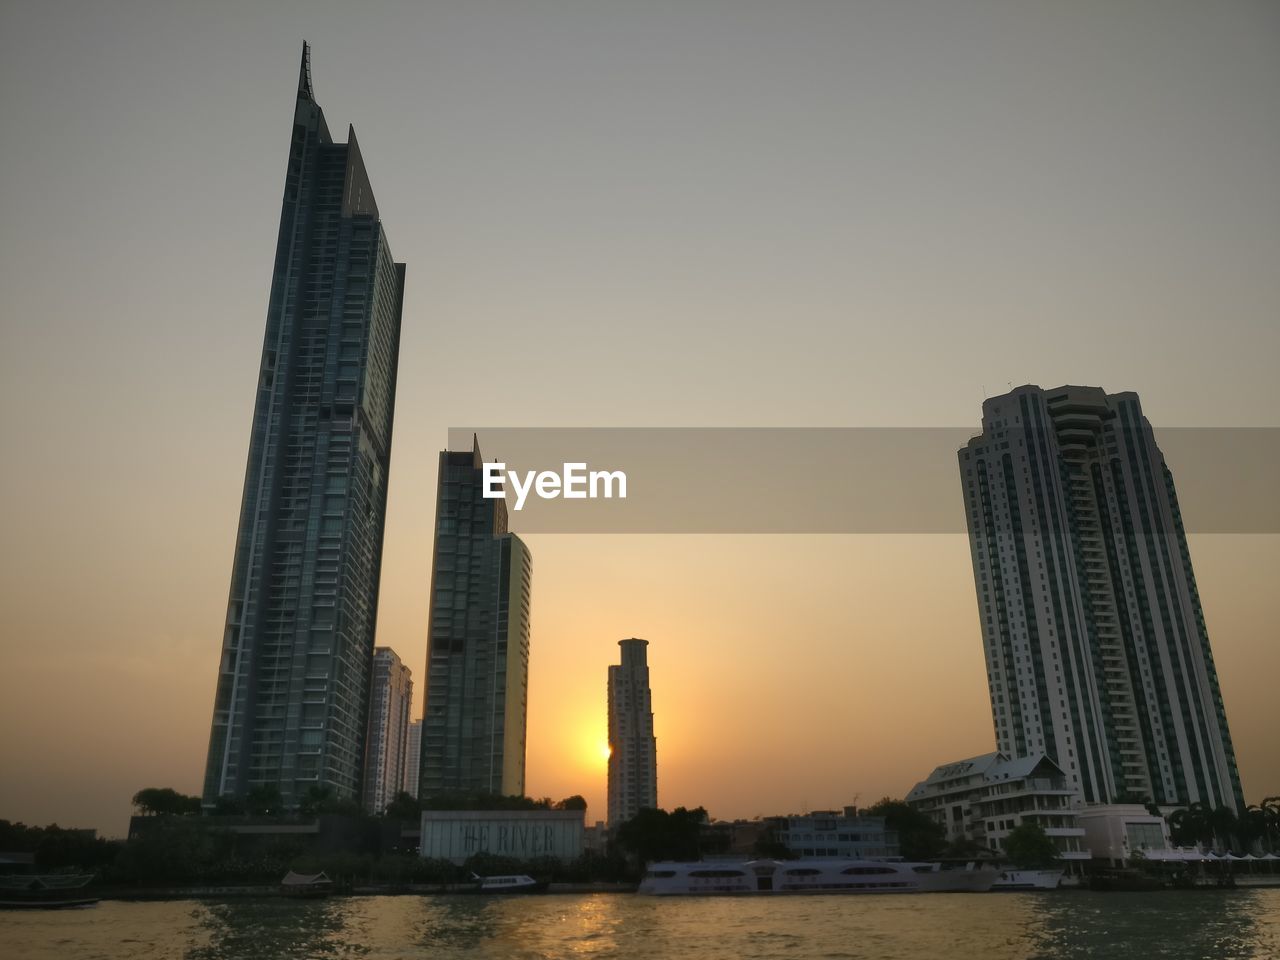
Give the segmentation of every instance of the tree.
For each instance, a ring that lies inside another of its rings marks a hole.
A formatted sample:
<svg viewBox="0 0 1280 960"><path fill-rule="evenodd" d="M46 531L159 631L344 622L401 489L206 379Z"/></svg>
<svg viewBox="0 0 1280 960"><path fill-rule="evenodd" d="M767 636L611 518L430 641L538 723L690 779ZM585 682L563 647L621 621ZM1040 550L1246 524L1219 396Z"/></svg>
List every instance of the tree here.
<svg viewBox="0 0 1280 960"><path fill-rule="evenodd" d="M773 826L766 826L759 834L753 846L753 852L760 857L782 860L797 859L797 855L777 838L777 833Z"/></svg>
<svg viewBox="0 0 1280 960"><path fill-rule="evenodd" d="M1178 845L1193 845L1202 844L1216 848L1226 848L1236 845L1241 835L1241 825L1235 814L1227 807L1210 808L1204 801L1196 801L1187 807L1173 812L1168 819L1174 843Z"/></svg>
<svg viewBox="0 0 1280 960"><path fill-rule="evenodd" d="M1007 858L1020 868L1028 869L1052 867L1059 857L1057 847L1041 826L1033 821L1025 821L1013 829L1005 839L1004 848Z"/></svg>
<svg viewBox="0 0 1280 960"><path fill-rule="evenodd" d="M229 795L223 795L216 799L213 811L214 815L224 816L243 815L246 811L245 805L241 800Z"/></svg>
<svg viewBox="0 0 1280 960"><path fill-rule="evenodd" d="M1171 833L1171 838L1176 845L1183 846L1197 845L1202 843L1209 844L1213 842L1212 827L1209 820L1209 809L1204 802L1198 801L1185 808L1174 811L1168 817Z"/></svg>
<svg viewBox="0 0 1280 960"><path fill-rule="evenodd" d="M168 815L183 815L198 814L200 810L200 798L182 794L171 788L153 788L140 789L133 797L131 802L143 816Z"/></svg>
<svg viewBox="0 0 1280 960"><path fill-rule="evenodd" d="M692 861L699 859L701 851L700 845L703 824L707 821L706 810L700 807L691 810L679 807L669 813L663 809L643 808L633 818L618 826L617 844L644 862L663 860Z"/></svg>
<svg viewBox="0 0 1280 960"><path fill-rule="evenodd" d="M587 808L587 801L580 795L573 795L563 799L554 804L554 809L559 810L581 810L585 811Z"/></svg>
<svg viewBox="0 0 1280 960"><path fill-rule="evenodd" d="M946 830L927 815L915 809L903 801L885 797L864 811L864 815L884 817L887 829L898 833L901 856L908 861L920 861L934 859L941 855L946 846Z"/></svg>
<svg viewBox="0 0 1280 960"><path fill-rule="evenodd" d="M993 852L985 845L971 838L962 838L948 844L943 851L942 856L947 859L958 860L977 860L990 858Z"/></svg>
<svg viewBox="0 0 1280 960"><path fill-rule="evenodd" d="M272 815L282 813L283 799L279 787L274 784L262 784L249 790L245 798L245 804L250 814L257 815Z"/></svg>
<svg viewBox="0 0 1280 960"><path fill-rule="evenodd" d="M1264 818L1264 831L1266 846L1271 852L1280 852L1280 796L1265 797L1260 805Z"/></svg>
<svg viewBox="0 0 1280 960"><path fill-rule="evenodd" d="M552 805L548 797L540 800L518 795L505 795L479 792L454 792L419 799L423 810L526 810L549 809Z"/></svg>
<svg viewBox="0 0 1280 960"><path fill-rule="evenodd" d="M385 816L390 819L413 821L419 821L422 809L422 805L417 798L405 791L399 791L388 804L384 812Z"/></svg>

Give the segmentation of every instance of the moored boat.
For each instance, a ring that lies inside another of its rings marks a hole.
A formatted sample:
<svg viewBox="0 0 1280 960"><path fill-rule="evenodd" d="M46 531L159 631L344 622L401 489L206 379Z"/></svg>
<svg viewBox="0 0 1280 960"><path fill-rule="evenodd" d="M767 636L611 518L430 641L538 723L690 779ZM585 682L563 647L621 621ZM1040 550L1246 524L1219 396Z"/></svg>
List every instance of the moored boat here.
<svg viewBox="0 0 1280 960"><path fill-rule="evenodd" d="M996 891L1052 890L1058 888L1063 876L1064 870L1031 870L1007 869L1001 873L989 889Z"/></svg>
<svg viewBox="0 0 1280 960"><path fill-rule="evenodd" d="M723 860L692 862L656 862L651 864L638 888L638 893L657 896L680 895L732 895L917 893L921 887L919 877L909 865L895 862L842 859L806 859L790 861L761 860Z"/></svg>
<svg viewBox="0 0 1280 960"><path fill-rule="evenodd" d="M0 909L55 909L90 906L99 902L100 898L91 895L86 888L94 878L93 874L65 875L18 875L0 876Z"/></svg>
<svg viewBox="0 0 1280 960"><path fill-rule="evenodd" d="M911 868L916 875L921 892L985 892L990 890L1000 875L1000 871L995 867L975 862L970 862L963 864L945 864L938 862L902 864Z"/></svg>
<svg viewBox="0 0 1280 960"><path fill-rule="evenodd" d="M535 893L543 892L547 889L548 883L544 881L539 881L527 875L502 875L481 877L473 874L474 887L473 892L489 894L512 894Z"/></svg>
<svg viewBox="0 0 1280 960"><path fill-rule="evenodd" d="M324 872L313 875L304 875L290 871L281 882L281 892L286 896L311 899L326 897L332 892L333 883Z"/></svg>

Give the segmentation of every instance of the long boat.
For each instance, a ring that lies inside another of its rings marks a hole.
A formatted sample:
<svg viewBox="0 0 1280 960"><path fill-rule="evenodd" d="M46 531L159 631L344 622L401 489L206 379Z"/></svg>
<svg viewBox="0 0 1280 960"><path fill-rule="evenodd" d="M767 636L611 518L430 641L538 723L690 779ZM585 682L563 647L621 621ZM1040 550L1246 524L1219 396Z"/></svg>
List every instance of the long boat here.
<svg viewBox="0 0 1280 960"><path fill-rule="evenodd" d="M1057 889L1061 883L1064 870L1042 870L1008 869L1003 871L991 887L992 891L1011 891L1050 890Z"/></svg>
<svg viewBox="0 0 1280 960"><path fill-rule="evenodd" d="M94 878L93 874L63 875L10 875L0 876L0 909L58 909L90 906L99 902L99 897L90 895L86 888Z"/></svg>
<svg viewBox="0 0 1280 960"><path fill-rule="evenodd" d="M917 876L921 892L986 892L992 889L1000 875L1000 869L975 861L963 864L955 863L946 864L935 862L907 863L903 865L911 868Z"/></svg>
<svg viewBox="0 0 1280 960"><path fill-rule="evenodd" d="M753 860L722 860L695 862L656 862L651 864L637 890L640 894L659 896L682 895L767 895L812 893L831 894L914 893L921 889L920 875L914 872L912 865L894 862L842 859L812 859L789 861L757 859Z"/></svg>

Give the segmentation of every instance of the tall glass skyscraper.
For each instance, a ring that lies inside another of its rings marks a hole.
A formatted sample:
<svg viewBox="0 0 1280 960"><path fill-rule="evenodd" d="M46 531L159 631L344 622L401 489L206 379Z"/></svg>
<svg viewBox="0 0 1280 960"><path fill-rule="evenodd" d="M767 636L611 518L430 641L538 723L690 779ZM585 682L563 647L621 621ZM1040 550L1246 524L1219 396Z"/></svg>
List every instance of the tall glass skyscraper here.
<svg viewBox="0 0 1280 960"><path fill-rule="evenodd" d="M477 440L472 451L440 453L420 769L420 798L458 792L515 795L524 794L532 559L520 538L508 532L505 500L483 498L483 463Z"/></svg>
<svg viewBox="0 0 1280 960"><path fill-rule="evenodd" d="M1196 801L1243 810L1239 775L1172 476L1134 392L1108 395L1100 388L1069 386L1049 391L1028 385L983 403L983 432L958 451L998 750L1020 758L1044 751L1057 762L1085 802L1147 801L1176 806Z"/></svg>
<svg viewBox="0 0 1280 960"><path fill-rule="evenodd" d="M312 785L331 788L340 797L359 800L383 537L405 267L393 260L353 130L346 144L334 143L312 89L308 49L304 45L236 547L203 794L206 807L222 796L241 797L256 786L275 785L290 806Z"/></svg>
<svg viewBox="0 0 1280 960"><path fill-rule="evenodd" d="M634 817L641 808L657 808L656 739L654 729L646 640L631 638L619 641L621 652L620 664L608 666L608 735L610 752L608 762L608 825L616 826Z"/></svg>

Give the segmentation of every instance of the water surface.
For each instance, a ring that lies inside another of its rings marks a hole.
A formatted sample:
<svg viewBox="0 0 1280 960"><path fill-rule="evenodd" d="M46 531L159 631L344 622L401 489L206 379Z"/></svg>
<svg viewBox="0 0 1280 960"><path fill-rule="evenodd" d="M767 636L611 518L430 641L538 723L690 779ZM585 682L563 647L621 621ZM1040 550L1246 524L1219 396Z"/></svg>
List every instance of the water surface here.
<svg viewBox="0 0 1280 960"><path fill-rule="evenodd" d="M144 960L182 957L198 960L292 960L299 958L434 958L600 958L704 960L799 958L971 958L1009 960L1128 957L1174 960L1269 960L1280 957L1280 889L1112 894L1081 892L899 896L812 896L768 898L649 898L630 895L602 895L489 898L469 896L336 898L323 901L283 900L137 903L105 902L86 910L0 913L0 957L46 960Z"/></svg>

